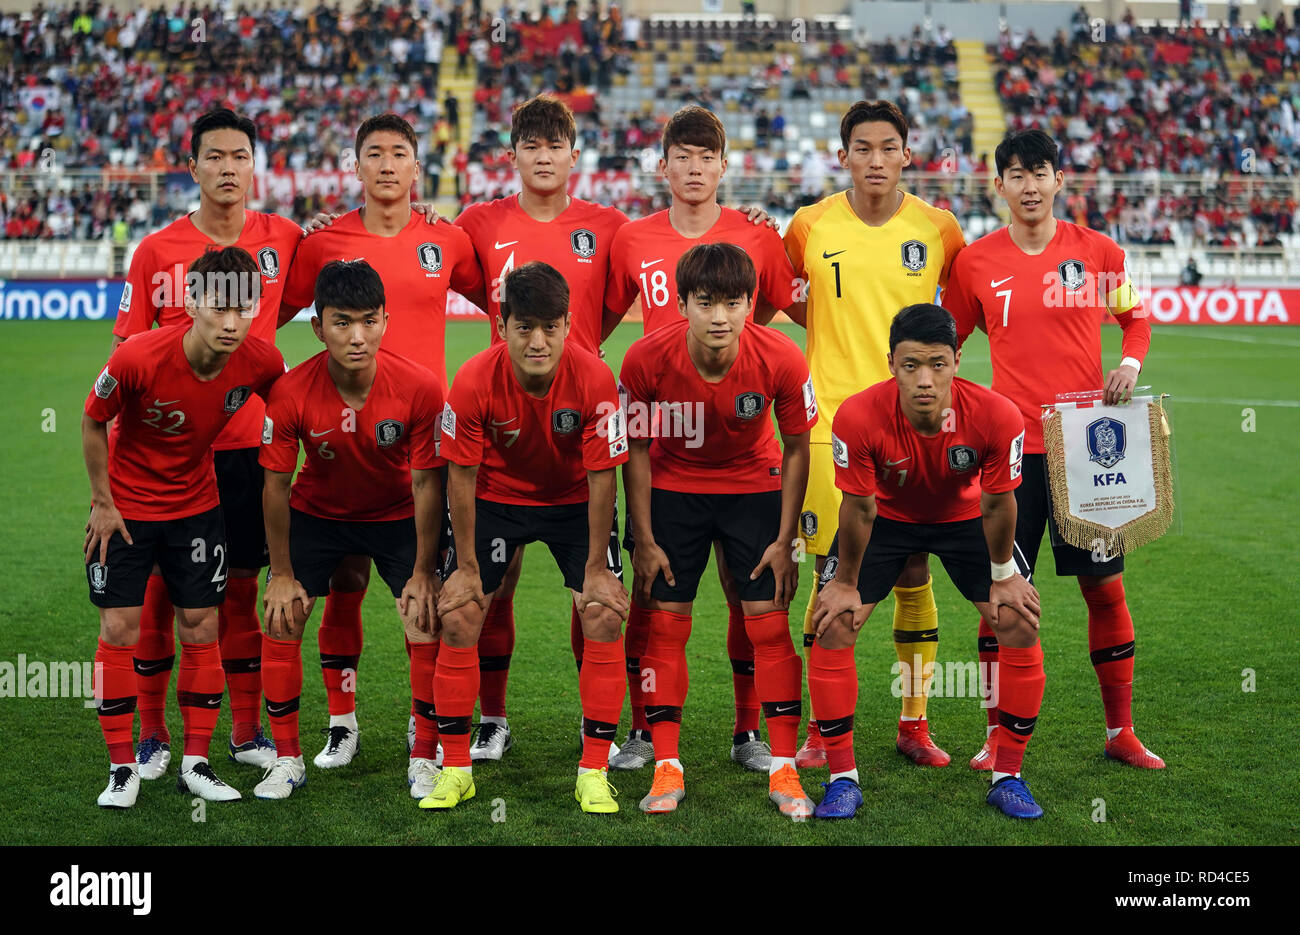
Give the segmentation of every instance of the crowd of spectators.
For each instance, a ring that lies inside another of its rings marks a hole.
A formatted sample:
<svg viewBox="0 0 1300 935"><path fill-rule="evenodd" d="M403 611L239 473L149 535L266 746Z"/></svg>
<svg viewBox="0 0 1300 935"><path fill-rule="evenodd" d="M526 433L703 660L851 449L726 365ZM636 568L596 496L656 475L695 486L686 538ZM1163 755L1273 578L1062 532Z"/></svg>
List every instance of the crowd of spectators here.
<svg viewBox="0 0 1300 935"><path fill-rule="evenodd" d="M391 109L410 119L420 136L428 196L447 174L461 200L493 196L508 187L508 116L515 103L542 91L572 95L579 113L580 171L632 170L639 184L593 189L635 216L663 207L665 194L643 178L655 168L661 124L681 103L698 102L752 123L752 141L730 153L735 194L782 217L822 196L840 181L830 120L815 140L797 123L795 102L829 89L896 100L911 120L912 172L944 173L963 183L905 179L905 187L966 219L994 218L994 205L981 181L991 169L989 154L974 155L972 116L960 100L954 45L943 26L873 43L847 35L817 36L791 50L781 31L765 25L732 40L733 47L765 53L766 63L731 69L674 69L654 92L654 110L627 114L602 105L601 95L648 49L647 26L617 5L574 0L551 7L477 0L364 0L349 12L329 3L258 7L229 0L119 10L92 0L0 15L0 169L182 170L189 151L188 126L203 109L224 103L254 117L262 134L258 169L346 169L355 126L372 113ZM1103 183L1066 191L1060 212L1130 243L1266 244L1293 230L1296 204L1275 186L1244 195L1206 185L1189 194L1131 179L1165 173L1273 178L1297 173L1296 113L1300 108L1300 32L1283 15L1209 30L1194 23L1140 30L1129 16L1100 30L1080 10L1070 29L1043 43L1031 32L1007 31L997 43L994 79L1013 126L1044 125L1060 139L1067 172L1103 176ZM0 193L0 229L6 237L92 238L141 235L189 205L192 190L129 183L93 184L80 178L70 186L45 184ZM262 204L301 220L339 206L337 198L299 193L290 203ZM444 59L476 84L470 113L438 82ZM697 43L697 64L725 63L729 46L713 38ZM468 149L458 147L462 120L473 128ZM1227 64L1241 57L1246 65L1233 79ZM539 43L537 28L562 38Z"/></svg>

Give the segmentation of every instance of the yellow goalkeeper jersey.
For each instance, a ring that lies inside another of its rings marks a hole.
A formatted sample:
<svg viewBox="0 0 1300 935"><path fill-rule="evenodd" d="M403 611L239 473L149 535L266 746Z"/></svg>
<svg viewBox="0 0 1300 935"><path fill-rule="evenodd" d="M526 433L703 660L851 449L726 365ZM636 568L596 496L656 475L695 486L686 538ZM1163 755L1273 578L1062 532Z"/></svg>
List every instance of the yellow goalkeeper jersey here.
<svg viewBox="0 0 1300 935"><path fill-rule="evenodd" d="M811 442L829 444L833 417L839 405L851 395L890 377L887 364L889 324L898 311L909 304L938 301L939 291L945 288L954 258L965 243L955 216L905 191L897 212L883 226L871 227L862 222L849 203L847 190L797 211L783 240L797 276L807 283L806 354L822 414L812 432Z"/></svg>

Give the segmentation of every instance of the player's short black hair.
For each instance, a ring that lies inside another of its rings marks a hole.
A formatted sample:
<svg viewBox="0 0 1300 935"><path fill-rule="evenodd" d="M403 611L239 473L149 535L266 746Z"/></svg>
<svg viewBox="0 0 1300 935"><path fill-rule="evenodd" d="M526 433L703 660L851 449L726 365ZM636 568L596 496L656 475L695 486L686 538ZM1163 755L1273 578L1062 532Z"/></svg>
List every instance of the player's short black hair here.
<svg viewBox="0 0 1300 935"><path fill-rule="evenodd" d="M862 123L871 122L888 122L897 130L903 146L907 145L909 126L908 121L899 107L890 100L861 100L854 103L842 119L840 127L840 135L842 147L845 151L849 150L853 130Z"/></svg>
<svg viewBox="0 0 1300 935"><path fill-rule="evenodd" d="M958 346L956 322L950 312L941 306L930 303L920 303L907 306L900 310L891 322L889 337L889 345L891 355L900 342L913 341L923 344L941 344L951 347L955 356Z"/></svg>
<svg viewBox="0 0 1300 935"><path fill-rule="evenodd" d="M571 148L576 145L577 134L575 117L569 106L559 98L548 94L540 94L518 106L513 112L511 119L510 146L513 151L520 142L535 141L556 141L567 140Z"/></svg>
<svg viewBox="0 0 1300 935"><path fill-rule="evenodd" d="M257 130L253 120L245 116L237 114L229 108L217 108L204 113L195 120L191 127L191 155L194 160L199 160L201 139L205 132L223 129L231 129L247 134L250 152L256 150Z"/></svg>
<svg viewBox="0 0 1300 935"><path fill-rule="evenodd" d="M376 132L386 131L396 133L403 137L411 147L413 155L418 155L418 141L417 136L411 124L399 115L392 113L385 113L367 118L359 127L357 131L354 144L356 157L360 159L363 145L368 136Z"/></svg>
<svg viewBox="0 0 1300 935"><path fill-rule="evenodd" d="M506 275L502 285L501 306L502 319L508 321L512 316L517 320L528 318L548 322L565 317L569 311L570 292L567 282L558 270L546 263L539 261L531 261L516 268Z"/></svg>
<svg viewBox="0 0 1300 935"><path fill-rule="evenodd" d="M314 288L314 301L317 315L323 317L324 309L329 308L350 311L365 311L377 309L385 305L385 294L382 279L374 268L363 259L347 260L336 260L328 263L319 271Z"/></svg>
<svg viewBox="0 0 1300 935"><path fill-rule="evenodd" d="M1025 170L1033 171L1049 164L1053 173L1060 169L1059 147L1053 138L1039 127L1017 131L1009 131L995 150L995 163L998 176L1002 176L1016 159Z"/></svg>
<svg viewBox="0 0 1300 935"><path fill-rule="evenodd" d="M678 295L684 302L691 295L702 295L714 300L728 300L742 295L752 299L756 289L756 273L751 259L740 247L729 243L706 243L690 248L679 259L675 272Z"/></svg>
<svg viewBox="0 0 1300 935"><path fill-rule="evenodd" d="M725 157L726 147L726 131L720 119L711 111L699 105L692 104L681 108L672 115L665 126L662 135L662 150L664 158L667 158L669 149L674 145L699 146Z"/></svg>
<svg viewBox="0 0 1300 935"><path fill-rule="evenodd" d="M211 300L217 309L247 308L256 306L261 294L261 276L258 264L245 249L234 246L209 248L190 264L186 277L186 292L196 305Z"/></svg>

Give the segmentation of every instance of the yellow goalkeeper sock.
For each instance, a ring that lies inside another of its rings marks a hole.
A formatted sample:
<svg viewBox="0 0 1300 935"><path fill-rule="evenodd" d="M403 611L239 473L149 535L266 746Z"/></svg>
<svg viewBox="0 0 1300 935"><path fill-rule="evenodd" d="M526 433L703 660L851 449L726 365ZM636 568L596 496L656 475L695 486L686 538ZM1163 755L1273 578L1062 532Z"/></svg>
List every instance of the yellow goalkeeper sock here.
<svg viewBox="0 0 1300 935"><path fill-rule="evenodd" d="M938 647L938 624L937 607L933 599L932 579L921 586L910 588L894 587L895 605L893 638L903 680L902 718L921 719L926 717L927 699L926 693L932 675Z"/></svg>

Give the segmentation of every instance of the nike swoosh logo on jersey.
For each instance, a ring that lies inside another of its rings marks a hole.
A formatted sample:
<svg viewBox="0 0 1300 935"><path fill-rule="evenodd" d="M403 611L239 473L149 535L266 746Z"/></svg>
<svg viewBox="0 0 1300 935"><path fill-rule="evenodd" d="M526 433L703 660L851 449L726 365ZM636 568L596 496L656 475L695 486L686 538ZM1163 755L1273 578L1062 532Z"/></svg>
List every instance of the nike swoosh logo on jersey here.
<svg viewBox="0 0 1300 935"><path fill-rule="evenodd" d="M641 269L646 269L655 265L659 263L663 262L663 257L649 262L641 261Z"/></svg>
<svg viewBox="0 0 1300 935"><path fill-rule="evenodd" d="M491 424L495 426L501 426L506 425L516 420L517 417L513 417L507 420L491 420Z"/></svg>
<svg viewBox="0 0 1300 935"><path fill-rule="evenodd" d="M910 456L904 458L893 461L888 460L885 462L887 467L892 467L910 460Z"/></svg>
<svg viewBox="0 0 1300 935"><path fill-rule="evenodd" d="M326 435L330 433L335 430L333 428L321 432L317 432L312 429L309 433L311 437L318 437Z"/></svg>
<svg viewBox="0 0 1300 935"><path fill-rule="evenodd" d="M990 282L991 288L996 288L1002 284L1007 282L1014 278L1014 276L1010 276L1000 280Z"/></svg>
<svg viewBox="0 0 1300 935"><path fill-rule="evenodd" d="M836 256L846 251L847 248L831 253L823 251L823 258L828 259L832 257Z"/></svg>
<svg viewBox="0 0 1300 935"><path fill-rule="evenodd" d="M494 242L494 248L499 250L518 243L520 241L516 240L503 243L501 242Z"/></svg>
<svg viewBox="0 0 1300 935"><path fill-rule="evenodd" d="M159 401L155 399L153 404L158 407L169 405L176 403L180 401L179 399L175 400L167 401Z"/></svg>

